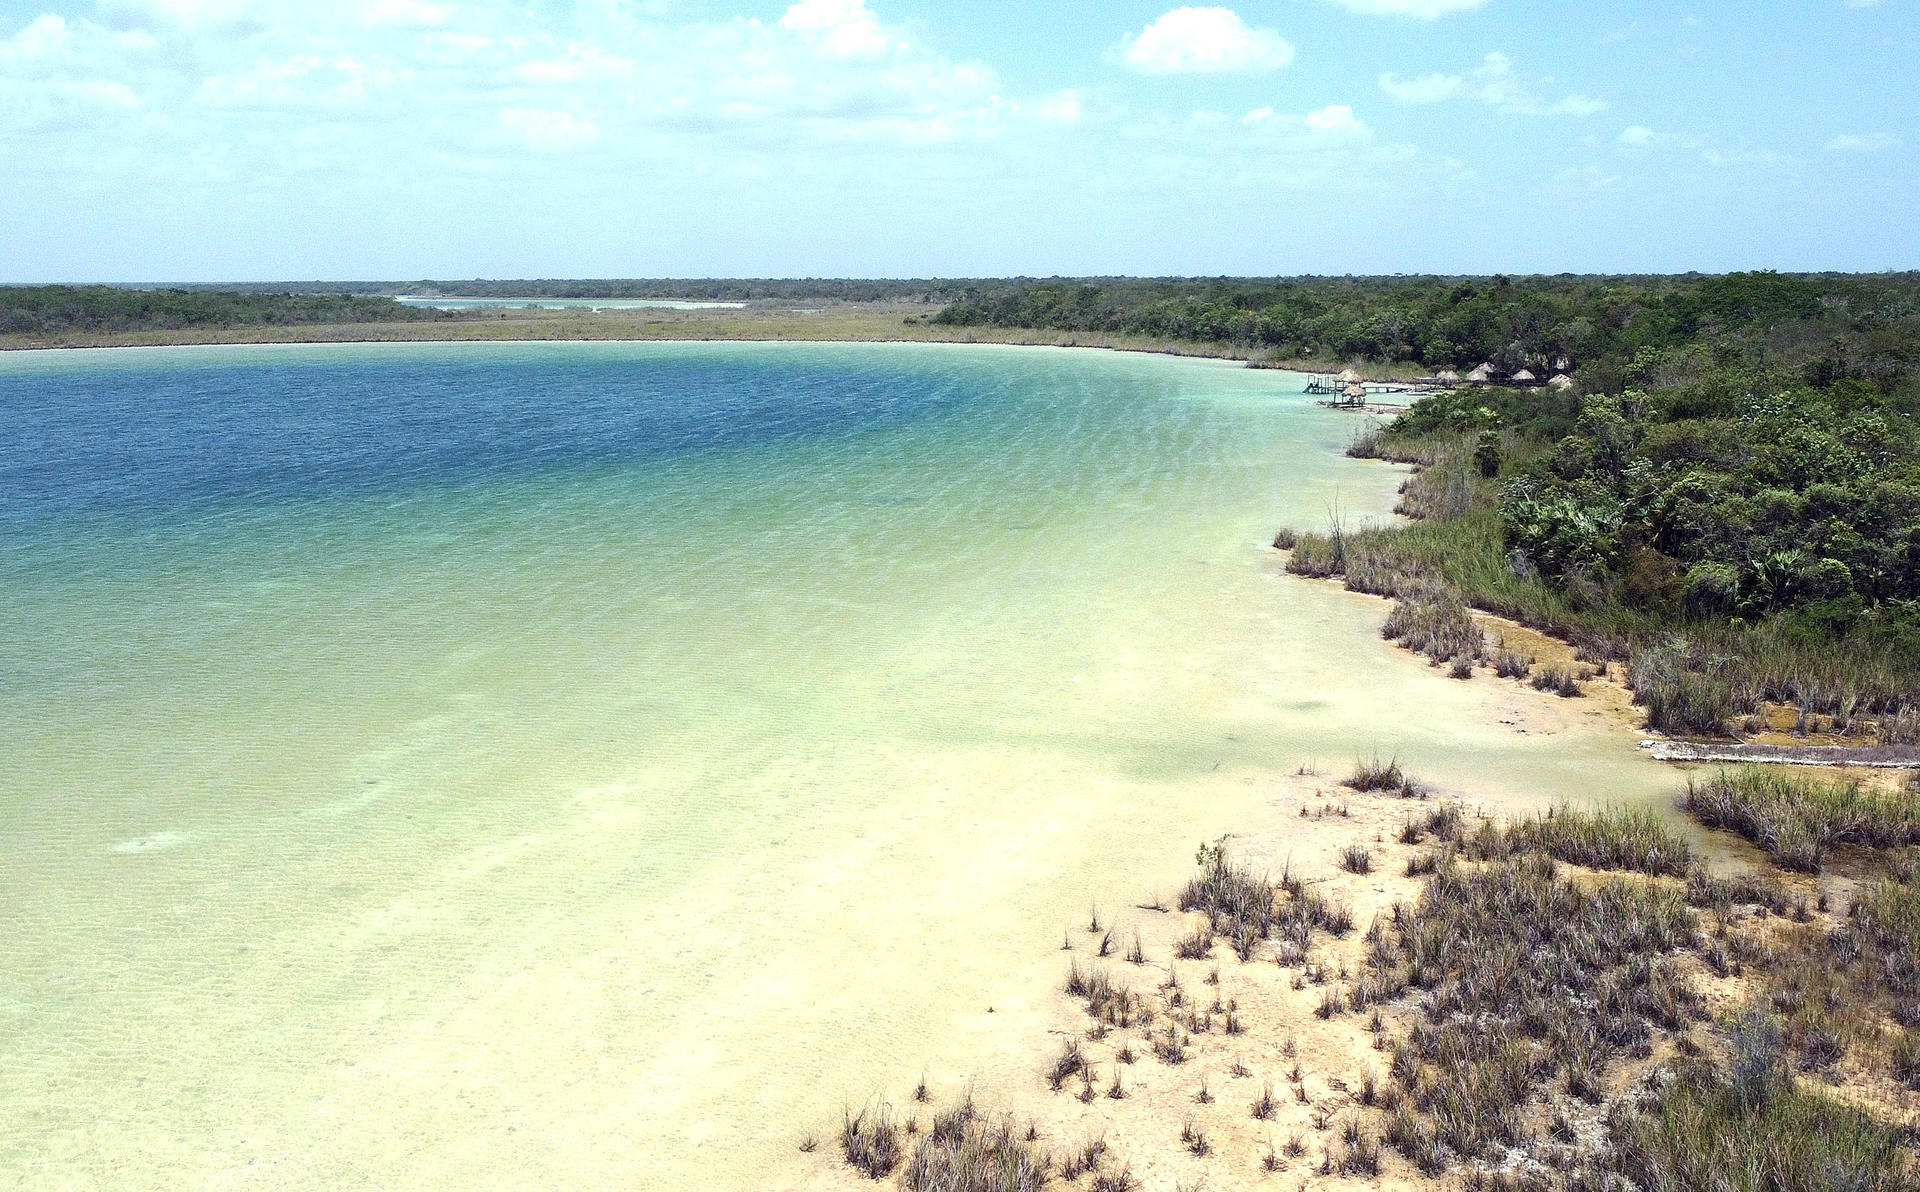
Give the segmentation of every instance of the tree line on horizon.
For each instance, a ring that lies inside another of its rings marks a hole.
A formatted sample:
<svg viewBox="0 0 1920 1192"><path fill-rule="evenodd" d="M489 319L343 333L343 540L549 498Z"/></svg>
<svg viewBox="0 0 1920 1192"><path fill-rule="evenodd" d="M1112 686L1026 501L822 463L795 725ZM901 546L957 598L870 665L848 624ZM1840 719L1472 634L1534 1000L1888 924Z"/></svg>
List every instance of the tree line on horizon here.
<svg viewBox="0 0 1920 1192"><path fill-rule="evenodd" d="M403 305L388 297L345 294L310 294L256 291L157 289L56 285L0 288L0 333L33 335L75 331L122 332L297 325L427 321L446 317L446 312Z"/></svg>

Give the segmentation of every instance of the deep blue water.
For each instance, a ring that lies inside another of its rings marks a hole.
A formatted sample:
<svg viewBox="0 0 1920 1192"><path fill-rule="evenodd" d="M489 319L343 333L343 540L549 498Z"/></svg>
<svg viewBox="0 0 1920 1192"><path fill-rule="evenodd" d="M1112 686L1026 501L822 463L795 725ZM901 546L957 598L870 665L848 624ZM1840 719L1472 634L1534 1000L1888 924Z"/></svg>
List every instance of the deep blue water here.
<svg viewBox="0 0 1920 1192"><path fill-rule="evenodd" d="M216 511L300 500L418 490L534 471L568 471L716 449L877 430L985 396L994 374L945 368L924 354L845 353L814 347L717 348L581 345L410 345L385 348L131 352L0 362L0 527L15 529L72 521L170 521Z"/></svg>

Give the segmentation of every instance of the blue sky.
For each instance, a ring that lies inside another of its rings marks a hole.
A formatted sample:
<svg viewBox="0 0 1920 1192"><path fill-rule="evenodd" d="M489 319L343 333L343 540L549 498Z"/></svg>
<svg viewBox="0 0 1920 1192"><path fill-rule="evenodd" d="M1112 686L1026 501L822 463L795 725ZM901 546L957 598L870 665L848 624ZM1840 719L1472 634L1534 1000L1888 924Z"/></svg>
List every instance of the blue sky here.
<svg viewBox="0 0 1920 1192"><path fill-rule="evenodd" d="M1080 0L800 0L796 4L669 0L0 0L0 281L595 276L890 276L1920 268L1920 22L1912 0L1661 3L1639 0L1238 0L1225 6Z"/></svg>

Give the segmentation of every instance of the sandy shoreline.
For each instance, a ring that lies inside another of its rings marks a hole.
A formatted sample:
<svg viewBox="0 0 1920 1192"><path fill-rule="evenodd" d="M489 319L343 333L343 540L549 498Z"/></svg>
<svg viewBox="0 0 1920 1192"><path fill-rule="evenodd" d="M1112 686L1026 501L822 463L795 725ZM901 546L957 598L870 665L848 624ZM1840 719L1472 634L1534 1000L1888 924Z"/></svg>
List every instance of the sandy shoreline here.
<svg viewBox="0 0 1920 1192"><path fill-rule="evenodd" d="M840 304L806 312L775 308L681 311L655 309L599 312L502 310L487 317L395 323L287 325L236 328L83 333L44 337L0 333L0 352L142 347L205 347L242 344L281 345L479 342L744 342L992 344L1013 346L1077 348L1247 362L1282 371L1320 372L1334 366L1325 361L1279 359L1229 345L1038 329L978 327L947 328L925 321L936 311L918 304Z"/></svg>
<svg viewBox="0 0 1920 1192"><path fill-rule="evenodd" d="M1179 909L1176 892L1144 888L1136 904L1063 928L1059 960L1064 980L1029 993L1045 1024L1013 1066L1004 1040L968 1072L902 1073L898 1089L879 1097L905 1124L907 1150L953 1104L979 1101L1057 1163L1097 1141L1105 1146L1109 1173L1120 1167L1143 1189L1431 1189L1455 1186L1452 1175L1429 1176L1391 1153L1372 1176L1328 1170L1342 1131L1378 1110L1370 1089L1385 1076L1389 1037L1414 1021L1404 1005L1374 1017L1322 1012L1327 990L1363 970L1372 932L1418 900L1427 880L1413 875L1414 859L1432 852L1412 826L1436 807L1453 806L1474 823L1507 823L1555 810L1552 800L1495 814L1478 805L1471 790L1428 787L1420 800L1356 792L1334 774L1304 763L1296 773L1247 776L1264 790L1260 812L1222 842L1256 873L1296 875L1353 912L1355 931L1311 952L1305 984L1285 966L1240 959L1220 940L1202 957L1182 959L1183 941L1205 918ZM1572 644L1494 614L1472 610L1491 644L1582 675L1583 696L1567 699L1479 668L1467 682L1485 689L1487 713L1516 732L1553 734L1581 722L1638 742L1650 735L1620 666L1583 667ZM1146 1053L1152 1031L1099 1028L1064 978L1098 969L1135 990L1184 991L1191 1007L1231 1012L1230 1028L1193 1034L1186 1059L1170 1062ZM1713 869L1766 870L1807 903L1859 888L1851 877L1781 875L1743 841L1689 827L1700 861ZM834 1122L796 1124L795 1188L816 1192L873 1186L843 1162ZM1748 982L1688 961L1688 971L1714 1014L1737 1014L1751 995ZM1082 1074L1050 1087L1045 1068L1069 1041L1085 1052ZM1342 589L1362 616L1376 614L1393 600ZM1357 847L1372 857L1372 871L1356 874L1343 859ZM1697 764L1683 758L1671 763L1676 792ZM1884 1109L1901 1110L1901 1095L1875 1091ZM1412 666L1425 660L1382 642ZM1440 667L1428 667L1435 683L1453 682ZM1604 1131L1600 1111L1582 1129ZM1607 804L1610 792L1594 791L1592 804ZM1853 770L1864 783L1882 776ZM1619 1076L1611 1094L1628 1088Z"/></svg>

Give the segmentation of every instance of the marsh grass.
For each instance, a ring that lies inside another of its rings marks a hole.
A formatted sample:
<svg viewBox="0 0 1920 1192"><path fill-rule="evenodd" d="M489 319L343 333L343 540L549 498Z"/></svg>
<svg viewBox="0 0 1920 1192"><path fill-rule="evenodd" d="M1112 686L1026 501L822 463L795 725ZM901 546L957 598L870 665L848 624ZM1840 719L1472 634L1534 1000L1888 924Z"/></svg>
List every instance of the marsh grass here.
<svg viewBox="0 0 1920 1192"><path fill-rule="evenodd" d="M1432 1171L1450 1155L1471 1158L1526 1143L1529 1129L1523 1109L1538 1086L1559 1078L1576 1094L1598 1095L1608 1062L1646 1045L1651 1028L1678 1029L1699 1014L1699 1002L1672 958L1695 941L1695 920L1675 890L1636 879L1614 879L1590 886L1561 878L1551 857L1521 852L1473 869L1447 859L1419 898L1369 952L1367 976L1353 986L1355 1008L1417 990L1422 1017L1395 1052L1392 1073L1405 1102L1390 1118L1389 1139L1411 1162Z"/></svg>
<svg viewBox="0 0 1920 1192"><path fill-rule="evenodd" d="M1204 937L1210 950L1214 936L1226 940L1242 962L1249 961L1262 943L1277 939L1280 952L1304 954L1316 929L1340 937L1352 929L1351 910L1311 888L1286 869L1277 882L1231 859L1222 843L1201 845L1197 858L1201 871L1184 887L1179 900L1180 910L1205 912L1208 923L1179 942L1180 956L1200 960L1211 953L1197 947Z"/></svg>
<svg viewBox="0 0 1920 1192"><path fill-rule="evenodd" d="M1689 781L1681 806L1706 826L1737 832L1769 854L1783 868L1817 874L1834 846L1849 845L1885 850L1920 844L1920 804L1867 788L1857 780L1812 778L1762 766L1721 771L1705 782Z"/></svg>
<svg viewBox="0 0 1920 1192"><path fill-rule="evenodd" d="M1201 960L1210 956L1215 940L1214 934L1204 926L1183 937L1176 943L1175 952L1180 959L1191 960Z"/></svg>
<svg viewBox="0 0 1920 1192"><path fill-rule="evenodd" d="M1382 636L1415 653L1427 656L1436 666L1461 659L1471 668L1472 663L1486 657L1486 637L1466 605L1436 589L1409 593L1397 602L1390 611L1382 629Z"/></svg>
<svg viewBox="0 0 1920 1192"><path fill-rule="evenodd" d="M1488 823L1461 841L1462 854L1473 860L1494 860L1524 853L1543 853L1565 863L1599 870L1628 871L1661 876L1686 876L1693 858L1690 845L1649 810L1614 807L1588 811L1564 805L1536 818L1516 822L1504 827Z"/></svg>
<svg viewBox="0 0 1920 1192"><path fill-rule="evenodd" d="M1583 662L1624 661L1626 679L1651 729L1675 735L1727 736L1732 722L1755 711L1762 700L1802 707L1815 714L1876 718L1884 741L1890 732L1920 736L1920 682L1901 651L1839 645L1807 638L1776 618L1751 625L1717 621L1689 621L1630 607L1590 584L1552 582L1513 559L1490 485L1473 492L1460 486L1457 457L1472 445L1446 442L1404 443L1389 436L1394 448L1436 463L1452 455L1457 461L1439 489L1452 512L1401 526L1329 529L1327 534L1300 534L1287 568L1306 577L1342 579L1351 590L1401 599L1438 590L1453 602L1512 620L1580 647Z"/></svg>
<svg viewBox="0 0 1920 1192"><path fill-rule="evenodd" d="M1494 651L1490 659L1493 668L1498 677L1525 681L1530 678L1535 659L1530 655L1502 647Z"/></svg>
<svg viewBox="0 0 1920 1192"><path fill-rule="evenodd" d="M1050 1088L1057 1093L1069 1079L1090 1072L1090 1065L1083 1048L1078 1038L1070 1038L1062 1044L1060 1052L1053 1061L1047 1072L1047 1078Z"/></svg>
<svg viewBox="0 0 1920 1192"><path fill-rule="evenodd" d="M1736 1057L1730 1074L1699 1061L1678 1068L1634 1110L1615 1116L1610 1131L1616 1170L1633 1184L1646 1189L1702 1189L1723 1192L1793 1192L1826 1188L1851 1192L1908 1192L1920 1186L1910 1137L1861 1111L1797 1087L1781 1066L1756 1056Z"/></svg>

